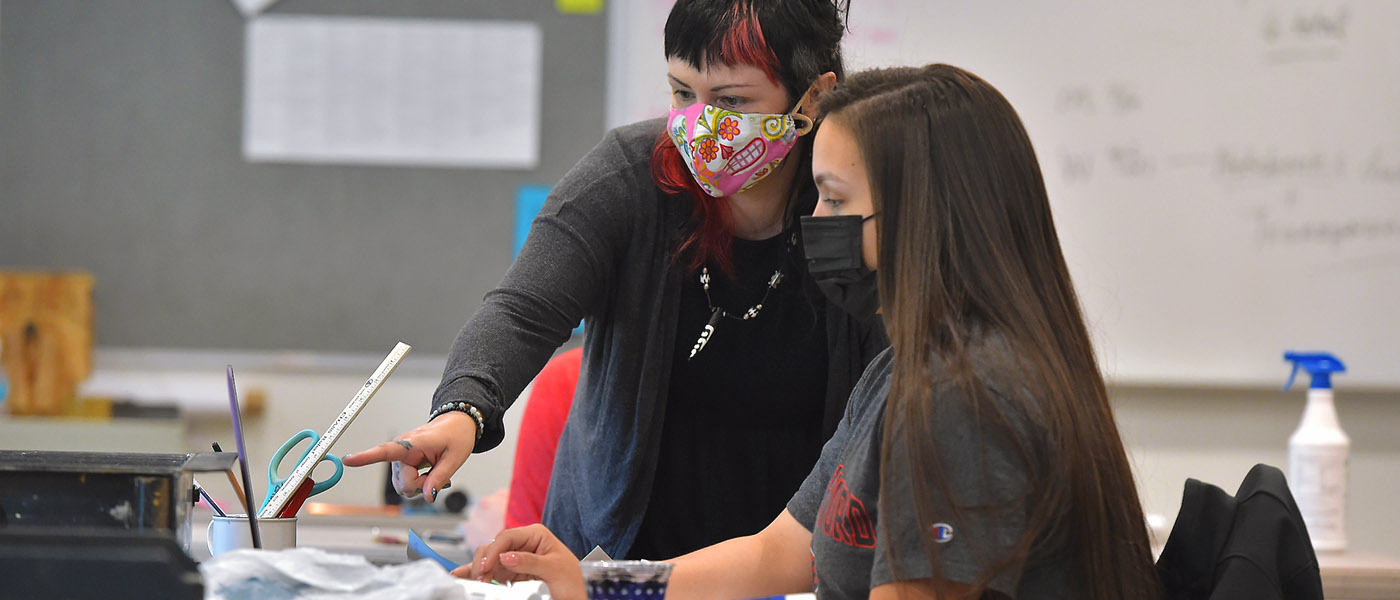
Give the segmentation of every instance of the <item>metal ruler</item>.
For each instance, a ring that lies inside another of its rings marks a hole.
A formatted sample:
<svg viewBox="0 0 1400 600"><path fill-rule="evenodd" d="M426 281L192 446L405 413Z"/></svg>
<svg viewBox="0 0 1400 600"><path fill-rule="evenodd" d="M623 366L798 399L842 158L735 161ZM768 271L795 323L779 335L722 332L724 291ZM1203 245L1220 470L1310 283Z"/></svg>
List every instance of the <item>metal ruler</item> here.
<svg viewBox="0 0 1400 600"><path fill-rule="evenodd" d="M303 481L309 476L316 466L325 456L341 434L357 416L406 354L411 350L411 346L399 341L394 348L369 378L308 453L297 465L286 481L258 513L258 519L275 518L283 509Z"/></svg>

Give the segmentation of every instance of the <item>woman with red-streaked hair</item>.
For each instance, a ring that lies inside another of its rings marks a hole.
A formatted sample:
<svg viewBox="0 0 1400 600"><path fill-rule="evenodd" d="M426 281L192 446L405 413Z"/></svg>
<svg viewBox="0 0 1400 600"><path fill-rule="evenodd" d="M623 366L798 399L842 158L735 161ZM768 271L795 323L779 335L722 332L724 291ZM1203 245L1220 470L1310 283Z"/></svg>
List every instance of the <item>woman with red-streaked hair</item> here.
<svg viewBox="0 0 1400 600"><path fill-rule="evenodd" d="M866 364L888 344L875 313L874 276L861 266L805 251L798 217L812 213L817 197L810 170L810 145L822 98L844 74L839 43L845 30L842 0L679 0L665 26L666 78L672 89L670 116L614 129L555 186L519 257L455 340L428 423L387 443L344 458L348 466L395 460L395 484L400 493L436 495L471 453L492 449L505 437L500 417L580 321L587 320L583 363L572 410L560 439L542 521L579 555L599 545L612 556L660 559L763 528L796 490L843 415L848 396ZM425 462L433 467L422 475L415 467Z"/></svg>

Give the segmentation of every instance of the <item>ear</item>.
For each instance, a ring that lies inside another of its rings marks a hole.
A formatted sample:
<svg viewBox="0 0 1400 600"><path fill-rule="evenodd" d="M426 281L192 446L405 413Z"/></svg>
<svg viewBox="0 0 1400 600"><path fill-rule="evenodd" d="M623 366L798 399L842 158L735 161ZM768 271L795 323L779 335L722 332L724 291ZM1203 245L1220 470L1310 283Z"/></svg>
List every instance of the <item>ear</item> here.
<svg viewBox="0 0 1400 600"><path fill-rule="evenodd" d="M835 88L837 81L835 73L829 71L820 75L814 82L802 107L799 111L815 121L822 115L821 100L825 94L829 93Z"/></svg>

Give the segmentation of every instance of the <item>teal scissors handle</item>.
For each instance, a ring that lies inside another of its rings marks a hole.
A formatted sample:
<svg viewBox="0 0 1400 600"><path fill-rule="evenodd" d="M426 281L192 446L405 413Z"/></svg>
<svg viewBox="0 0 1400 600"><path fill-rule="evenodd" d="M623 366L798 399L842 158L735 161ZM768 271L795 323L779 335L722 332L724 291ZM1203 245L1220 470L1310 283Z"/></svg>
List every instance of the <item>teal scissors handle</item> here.
<svg viewBox="0 0 1400 600"><path fill-rule="evenodd" d="M294 435L281 445L269 463L268 468L268 476L269 486L263 503L264 507L280 487L286 483L287 479L278 476L277 472L282 461L290 450L300 443L304 439L310 439L310 444L302 453L296 464L299 464L305 459L320 440L319 434L312 429L304 429ZM343 474L344 467L341 459L328 453L318 463L322 461L330 461L335 467L335 473L323 481L315 483L312 488L311 495L319 494L327 490L339 482Z"/></svg>

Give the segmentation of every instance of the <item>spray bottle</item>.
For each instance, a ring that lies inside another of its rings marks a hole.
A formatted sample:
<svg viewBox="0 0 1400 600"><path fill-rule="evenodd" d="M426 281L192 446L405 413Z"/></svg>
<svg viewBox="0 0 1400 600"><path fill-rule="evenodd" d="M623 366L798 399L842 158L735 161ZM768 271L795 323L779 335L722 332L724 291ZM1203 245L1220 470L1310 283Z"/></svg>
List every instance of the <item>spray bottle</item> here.
<svg viewBox="0 0 1400 600"><path fill-rule="evenodd" d="M1300 424L1289 440L1288 482L1307 528L1309 536L1316 551L1340 552L1346 550L1346 528L1345 521L1347 477L1347 459L1350 441L1340 426L1335 409L1331 378L1333 372L1345 372L1345 366L1335 356L1321 352L1289 352L1284 353L1285 360L1293 363L1293 371L1283 389L1289 389L1300 369L1306 370L1311 377L1306 406Z"/></svg>

